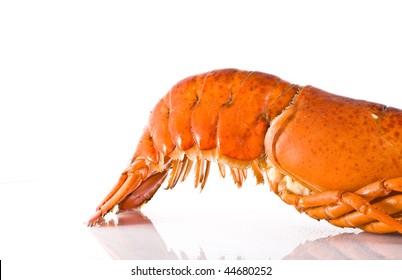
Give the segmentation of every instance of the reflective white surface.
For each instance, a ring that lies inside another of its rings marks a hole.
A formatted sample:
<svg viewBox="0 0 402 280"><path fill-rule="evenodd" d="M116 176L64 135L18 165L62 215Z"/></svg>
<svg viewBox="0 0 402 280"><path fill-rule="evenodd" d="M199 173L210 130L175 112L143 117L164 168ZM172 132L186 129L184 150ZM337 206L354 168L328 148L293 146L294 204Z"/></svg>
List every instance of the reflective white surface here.
<svg viewBox="0 0 402 280"><path fill-rule="evenodd" d="M135 211L119 214L107 223L103 222L99 226L88 228L84 223L91 213L96 203L93 194L84 189L92 186L90 182L80 182L57 181L2 184L0 188L0 208L2 223L0 246L0 258L19 260L56 258L57 259L144 259L151 260L180 259L243 260L318 259L402 259L402 241L400 235L379 235L364 233L359 230L336 228L324 221L319 222L299 213L292 207L285 204L270 191L267 186L255 186L252 177L241 190L234 187L229 179L219 179L213 173L210 182L202 192L193 188L191 182L186 182L171 190L160 190L150 202L144 206L142 212ZM82 192L69 192L73 188Z"/></svg>
<svg viewBox="0 0 402 280"><path fill-rule="evenodd" d="M196 219L203 225L198 228L193 226L188 230L176 233L176 239L181 240L187 240L182 243L178 241L175 248L171 248L163 238L163 231L159 232L153 222L138 212L124 214L119 218L120 226L112 225L91 229L92 233L113 259L198 259L240 259L260 260L264 259L307 260L343 260L402 259L402 250L401 237L397 235L376 235L362 232L356 233L334 233L330 236L303 241L313 229L303 229L305 233L299 234L300 230L296 228L294 237L285 232L279 238L277 234L272 234L272 227L276 230L290 230L292 226L261 226L260 222L265 220L253 221L240 219L236 221L242 223L241 227L246 229L233 232L234 228L227 219L216 227L206 226L204 222L225 217L221 215L216 215L202 219ZM194 221L184 221L189 225L194 225ZM299 242L298 246L291 245ZM186 246L189 241L191 245ZM325 236L324 232L320 233Z"/></svg>
<svg viewBox="0 0 402 280"><path fill-rule="evenodd" d="M186 1L70 1L0 1L0 258L17 260L64 259L230 259L401 259L401 235L373 235L354 230L336 228L324 222L314 221L285 204L264 186L254 186L253 178L249 178L245 187L238 191L230 179L222 180L213 174L202 194L192 188L191 180L178 186L172 191L160 191L142 210L147 219L135 213L119 216L120 225L88 228L84 224L102 198L111 188L131 157L153 106L177 81L190 75L214 69L230 67L267 72L301 85L311 84L328 91L358 99L364 99L402 108L401 89L402 41L400 37L402 22L398 1L336 1L329 3L322 1L254 1L205 1L195 4Z"/></svg>

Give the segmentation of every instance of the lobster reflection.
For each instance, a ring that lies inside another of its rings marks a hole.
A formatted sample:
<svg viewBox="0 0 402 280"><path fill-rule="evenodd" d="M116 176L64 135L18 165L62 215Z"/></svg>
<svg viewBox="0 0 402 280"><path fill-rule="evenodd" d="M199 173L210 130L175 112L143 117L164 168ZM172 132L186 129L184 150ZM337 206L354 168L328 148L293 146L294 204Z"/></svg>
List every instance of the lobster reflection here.
<svg viewBox="0 0 402 280"><path fill-rule="evenodd" d="M103 221L96 227L88 228L98 240L110 256L114 259L170 260L187 259L208 259L208 256L201 247L197 256L192 258L190 253L182 251L176 252L168 247L161 235L155 227L151 220L138 210L134 210L118 214L115 219L108 222ZM284 260L307 259L313 260L316 259L324 260L339 259L343 260L354 259L364 260L375 259L402 259L402 241L399 234L378 235L364 232L358 233L343 233L336 235L305 242L299 245L290 253L283 257ZM242 256L236 256L235 259L246 259ZM222 255L219 259L226 259Z"/></svg>

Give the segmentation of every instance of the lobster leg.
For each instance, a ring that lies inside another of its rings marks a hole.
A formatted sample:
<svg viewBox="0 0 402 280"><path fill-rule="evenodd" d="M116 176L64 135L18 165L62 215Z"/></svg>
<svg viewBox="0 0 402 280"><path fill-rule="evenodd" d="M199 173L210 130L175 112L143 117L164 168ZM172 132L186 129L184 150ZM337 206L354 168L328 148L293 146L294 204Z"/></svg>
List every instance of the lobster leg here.
<svg viewBox="0 0 402 280"><path fill-rule="evenodd" d="M383 233L390 232L395 232L396 227L392 227L390 223L386 224L383 222L379 222L371 215L366 215L360 212L355 211L328 221L335 226L344 227L358 227L366 231L371 232ZM376 203L372 204L373 208L377 209L382 212L390 215L401 212L402 210L402 195L396 195L394 196L386 197ZM395 219L401 223L401 217L394 217L392 223L395 224Z"/></svg>
<svg viewBox="0 0 402 280"><path fill-rule="evenodd" d="M390 194L391 191L402 192L401 179L396 178L394 179L384 180L380 180L361 188L353 193L357 194L368 201L372 201L372 200L380 197L384 197ZM299 205L304 208L309 207L311 208L305 209L306 213L313 218L318 219L332 219L337 218L354 210L349 204L341 203L332 204L328 203L318 207L314 207L310 197L310 205L303 205L304 198L299 201Z"/></svg>
<svg viewBox="0 0 402 280"><path fill-rule="evenodd" d="M380 222L372 222L361 226L359 226L359 228L365 231L375 233L391 233L396 231L391 227L390 226ZM396 218L394 219L400 222L398 223L402 223L402 219L400 216L399 218Z"/></svg>
<svg viewBox="0 0 402 280"><path fill-rule="evenodd" d="M402 195L387 196L393 191L397 193L402 193L402 177L391 179L378 181L362 188L354 192L328 191L305 196L298 195L282 191L278 193L282 200L289 204L293 205L300 211L304 211L310 216L316 219L325 219L337 226L346 227L352 226L375 232L393 232L397 231L402 233L402 224L399 218L394 218L389 216L402 211ZM369 202L382 197L386 197L381 200L373 204Z"/></svg>
<svg viewBox="0 0 402 280"><path fill-rule="evenodd" d="M402 234L402 225L399 221L387 214L387 212L392 212L389 214L393 214L393 212L400 212L402 207L398 206L394 208L387 207L383 210L377 208L369 203L368 201L353 193L347 192L342 195L342 201L350 205L359 212L372 218L388 226L393 229L393 232L397 231ZM345 219L346 225L352 224L353 226L353 221L349 222L346 215ZM354 225L358 227L361 225L357 224L358 225ZM390 206L389 204L386 206Z"/></svg>

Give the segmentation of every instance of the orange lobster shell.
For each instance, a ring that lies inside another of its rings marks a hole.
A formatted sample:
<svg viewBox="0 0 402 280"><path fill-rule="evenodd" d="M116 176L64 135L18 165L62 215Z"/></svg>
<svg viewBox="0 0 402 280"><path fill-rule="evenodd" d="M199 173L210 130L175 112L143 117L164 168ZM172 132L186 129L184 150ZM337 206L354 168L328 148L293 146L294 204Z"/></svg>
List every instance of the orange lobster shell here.
<svg viewBox="0 0 402 280"><path fill-rule="evenodd" d="M207 180L211 162L216 162L223 177L227 165L236 184L241 186L246 177L247 169L251 169L258 184L268 181L272 190L285 202L315 219L324 219L338 227L357 227L366 231L378 233L402 232L402 110L370 102L352 99L328 93L315 87L295 85L269 74L231 69L223 69L192 76L177 83L155 106L129 166L122 174L116 185L100 204L87 224L92 225L117 205L121 211L139 207L151 199L168 176L167 188L173 188L179 180L185 180L195 164L196 186L203 188Z"/></svg>

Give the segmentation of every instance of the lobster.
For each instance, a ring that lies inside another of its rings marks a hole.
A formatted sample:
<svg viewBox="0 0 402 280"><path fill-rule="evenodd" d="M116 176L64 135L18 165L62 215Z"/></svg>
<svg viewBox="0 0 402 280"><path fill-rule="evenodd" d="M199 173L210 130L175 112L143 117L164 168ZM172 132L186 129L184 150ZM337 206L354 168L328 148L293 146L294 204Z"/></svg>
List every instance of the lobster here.
<svg viewBox="0 0 402 280"><path fill-rule="evenodd" d="M223 178L229 168L235 184L241 188L249 170L254 174L257 184L268 182L272 191L286 203L292 205L298 210L317 220L326 220L334 226L355 228L374 233L402 233L402 110L366 101L353 99L329 93L312 86L302 86L285 81L276 76L260 72L231 69L221 69L188 77L174 85L156 105L150 115L149 124L145 127L129 166L124 170L115 186L100 204L88 222L89 226L95 225L104 215L118 207L118 212L138 208L151 199L165 181L167 189L172 189L178 182L186 180L191 170L195 171L195 186L204 189L212 162L216 163Z"/></svg>

